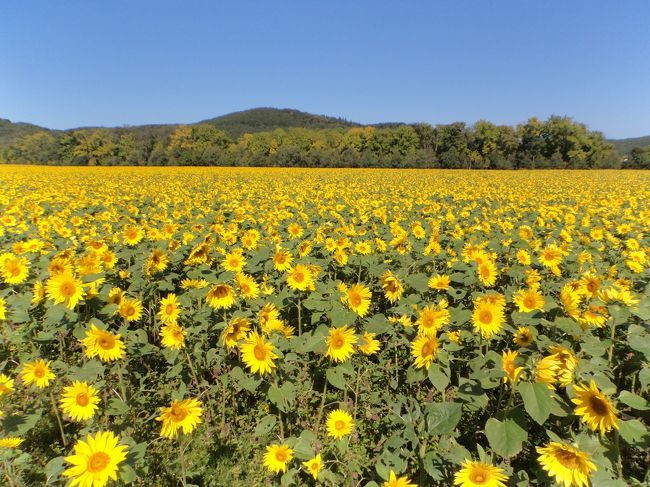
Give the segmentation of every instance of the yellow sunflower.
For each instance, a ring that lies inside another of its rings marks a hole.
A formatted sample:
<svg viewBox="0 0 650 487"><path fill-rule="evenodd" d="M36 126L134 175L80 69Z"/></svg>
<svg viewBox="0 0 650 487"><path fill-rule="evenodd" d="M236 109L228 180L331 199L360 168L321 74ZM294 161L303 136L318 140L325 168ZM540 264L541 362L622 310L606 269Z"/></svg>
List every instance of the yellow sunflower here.
<svg viewBox="0 0 650 487"><path fill-rule="evenodd" d="M29 272L29 262L27 258L23 257L17 257L10 253L6 253L1 255L0 256L0 274L5 282L8 284L20 284L27 279Z"/></svg>
<svg viewBox="0 0 650 487"><path fill-rule="evenodd" d="M0 374L0 396L8 394L14 391L14 380L4 374Z"/></svg>
<svg viewBox="0 0 650 487"><path fill-rule="evenodd" d="M158 316L163 324L167 325L176 323L180 315L181 310L175 295L174 293L169 293L165 298L161 299L159 309Z"/></svg>
<svg viewBox="0 0 650 487"><path fill-rule="evenodd" d="M366 315L370 307L372 292L366 287L357 283L349 288L345 297L345 302L349 308L361 317Z"/></svg>
<svg viewBox="0 0 650 487"><path fill-rule="evenodd" d="M503 469L489 464L467 460L465 460L461 470L454 475L454 485L462 487L506 487L506 483L509 477L503 474Z"/></svg>
<svg viewBox="0 0 650 487"><path fill-rule="evenodd" d="M238 342L245 337L250 329L250 322L248 318L240 317L233 317L224 331L222 336L222 340L225 346L229 349L236 347Z"/></svg>
<svg viewBox="0 0 650 487"><path fill-rule="evenodd" d="M49 361L46 363L42 358L34 362L25 364L21 375L23 382L27 385L34 383L39 388L44 388L48 386L50 381L54 379L55 375L51 372L50 367L51 362Z"/></svg>
<svg viewBox="0 0 650 487"><path fill-rule="evenodd" d="M22 444L24 440L23 438L17 437L3 437L5 438L0 438L0 448L5 448L12 449L16 448Z"/></svg>
<svg viewBox="0 0 650 487"><path fill-rule="evenodd" d="M436 335L438 331L445 325L449 323L450 318L450 314L447 308L448 304L446 300L442 300L437 307L435 306L427 306L419 312L418 325L418 333L425 335Z"/></svg>
<svg viewBox="0 0 650 487"><path fill-rule="evenodd" d="M476 300L474 304L474 308L472 316L472 322L476 331L480 333L484 339L488 339L501 331L505 319L503 307L495 303L485 300Z"/></svg>
<svg viewBox="0 0 650 487"><path fill-rule="evenodd" d="M547 472L549 476L554 477L558 484L564 484L564 487L588 487L590 484L590 478L591 472L596 470L596 466L592 463L588 454L568 444L556 442L549 442L543 447L537 447L536 449L539 454L538 460L543 469Z"/></svg>
<svg viewBox="0 0 650 487"><path fill-rule="evenodd" d="M248 336L240 348L242 355L242 359L249 370L253 373L258 373L261 375L271 372L276 366L273 360L278 357L274 352L274 346L269 342L265 342L264 337L253 330Z"/></svg>
<svg viewBox="0 0 650 487"><path fill-rule="evenodd" d="M336 362L342 362L348 359L352 354L354 350L353 346L357 343L357 337L356 337L353 329L351 329L347 326L342 326L344 327L330 329L327 339L327 343L328 347L326 355Z"/></svg>
<svg viewBox="0 0 650 487"><path fill-rule="evenodd" d="M582 421L585 422L592 431L598 430L603 434L613 429L618 429L618 424L617 411L599 389L592 378L590 385L584 384L575 386L573 389L575 396L572 401L576 406L575 413L580 416Z"/></svg>
<svg viewBox="0 0 650 487"><path fill-rule="evenodd" d="M144 232L142 228L131 225L126 225L123 230L122 239L124 244L129 246L133 246L139 243L142 239L144 235Z"/></svg>
<svg viewBox="0 0 650 487"><path fill-rule="evenodd" d="M517 380L521 372L525 368L521 366L519 367L516 366L515 361L518 356L518 352L506 350L502 353L503 363L503 370L506 374L503 379L503 382L507 383L509 381L514 384Z"/></svg>
<svg viewBox="0 0 650 487"><path fill-rule="evenodd" d="M534 340L532 332L529 327L518 327L517 332L514 334L513 339L516 344L521 347L526 347L531 344Z"/></svg>
<svg viewBox="0 0 650 487"><path fill-rule="evenodd" d="M362 336L363 343L358 346L359 351L366 355L371 355L376 353L380 348L380 342L375 338L375 334L370 332L365 332Z"/></svg>
<svg viewBox="0 0 650 487"><path fill-rule="evenodd" d="M141 318L142 314L142 304L139 300L135 299L122 299L118 309L119 314L125 319L130 322L133 321L137 321Z"/></svg>
<svg viewBox="0 0 650 487"><path fill-rule="evenodd" d="M237 272L241 272L246 264L247 262L245 258L241 249L237 249L225 254L221 265L226 271Z"/></svg>
<svg viewBox="0 0 650 487"><path fill-rule="evenodd" d="M327 431L328 436L335 439L339 439L350 434L353 430L354 424L352 416L348 412L339 409L329 412L326 423Z"/></svg>
<svg viewBox="0 0 650 487"><path fill-rule="evenodd" d="M317 454L315 457L304 462L303 464L309 473L316 481L319 473L323 466L321 455Z"/></svg>
<svg viewBox="0 0 650 487"><path fill-rule="evenodd" d="M401 297L403 293L404 288L400 281L393 275L391 271L387 271L381 275L381 285L384 291L384 295L389 302L394 303L398 301Z"/></svg>
<svg viewBox="0 0 650 487"><path fill-rule="evenodd" d="M245 299L256 299L259 295L259 287L253 278L253 277L240 272L236 274L235 278L235 282L238 290Z"/></svg>
<svg viewBox="0 0 650 487"><path fill-rule="evenodd" d="M208 292L206 298L210 306L215 309L228 309L234 305L236 296L232 287L227 284L215 284Z"/></svg>
<svg viewBox="0 0 650 487"><path fill-rule="evenodd" d="M287 468L287 463L291 461L294 455L293 451L287 444L280 445L274 444L266 447L266 452L263 461L265 467L270 471L275 473L286 472Z"/></svg>
<svg viewBox="0 0 650 487"><path fill-rule="evenodd" d="M171 323L161 327L160 332L161 343L164 347L172 349L182 349L185 345L186 330L181 326L176 323Z"/></svg>
<svg viewBox="0 0 650 487"><path fill-rule="evenodd" d="M489 287L493 286L496 282L498 274L496 266L494 262L490 260L485 260L483 263L479 264L477 269L478 275L479 280L484 286Z"/></svg>
<svg viewBox="0 0 650 487"><path fill-rule="evenodd" d="M513 302L517 305L519 312L531 312L535 310L542 310L544 306L544 298L540 291L535 288L524 290L520 290L513 295Z"/></svg>
<svg viewBox="0 0 650 487"><path fill-rule="evenodd" d="M104 487L110 479L117 481L118 465L126 459L127 445L118 445L119 439L111 431L105 432L99 431L94 436L87 434L86 441L78 440L74 447L74 454L66 457L65 461L74 465L63 472L63 476L71 478L71 487L77 486L86 487Z"/></svg>
<svg viewBox="0 0 650 487"><path fill-rule="evenodd" d="M293 258L289 252L284 250L278 249L273 257L274 268L278 271L282 272L287 271L291 267L291 263Z"/></svg>
<svg viewBox="0 0 650 487"><path fill-rule="evenodd" d="M301 291L306 291L313 286L313 276L308 266L301 264L299 264L287 270L287 283L290 289Z"/></svg>
<svg viewBox="0 0 650 487"><path fill-rule="evenodd" d="M389 474L389 479L382 484L382 487L417 487L417 484L412 484L410 480L407 476L403 476L398 478L392 469Z"/></svg>
<svg viewBox="0 0 650 487"><path fill-rule="evenodd" d="M121 339L119 334L115 335L107 331L97 328L93 323L90 330L86 330L86 337L81 341L85 349L85 357L92 358L98 355L101 360L108 361L114 361L123 357L125 353L125 346Z"/></svg>
<svg viewBox="0 0 650 487"><path fill-rule="evenodd" d="M435 290L439 291L443 291L447 290L450 286L450 276L437 274L429 279L428 283L428 287Z"/></svg>
<svg viewBox="0 0 650 487"><path fill-rule="evenodd" d="M2 320L6 319L6 302L4 298L0 297L0 320ZM36 304L38 301L31 300L33 304ZM36 298L36 294L34 291L34 298Z"/></svg>
<svg viewBox="0 0 650 487"><path fill-rule="evenodd" d="M60 404L62 411L74 421L84 421L93 417L100 401L97 395L97 390L91 385L84 381L73 381L72 385L65 387L61 395Z"/></svg>
<svg viewBox="0 0 650 487"><path fill-rule="evenodd" d="M411 354L414 358L416 368L424 368L428 369L436 356L438 348L438 338L434 335L418 335L415 340L411 344Z"/></svg>
<svg viewBox="0 0 650 487"><path fill-rule="evenodd" d="M48 279L45 286L47 298L53 300L55 304L65 303L66 308L73 309L84 296L83 284L71 272L65 272L53 276Z"/></svg>
<svg viewBox="0 0 650 487"><path fill-rule="evenodd" d="M191 398L190 399L176 400L168 407L161 408L161 415L155 419L162 422L161 436L172 439L176 437L180 429L183 434L189 434L202 422L201 418L203 411L201 402L195 399Z"/></svg>

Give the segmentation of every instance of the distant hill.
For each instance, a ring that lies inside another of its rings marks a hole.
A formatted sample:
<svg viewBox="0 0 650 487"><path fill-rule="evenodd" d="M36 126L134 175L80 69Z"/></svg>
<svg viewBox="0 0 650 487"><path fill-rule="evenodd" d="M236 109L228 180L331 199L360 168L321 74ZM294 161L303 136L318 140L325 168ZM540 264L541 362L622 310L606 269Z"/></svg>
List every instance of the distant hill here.
<svg viewBox="0 0 650 487"><path fill-rule="evenodd" d="M232 113L198 122L212 125L229 133L235 140L244 133L250 133L270 131L280 128L284 129L293 128L325 129L358 127L362 125L344 119L312 114L292 109L281 109L280 108L258 108Z"/></svg>
<svg viewBox="0 0 650 487"><path fill-rule="evenodd" d="M0 119L0 145L7 145L9 144L21 136L48 129L27 123L15 123L5 119Z"/></svg>
<svg viewBox="0 0 650 487"><path fill-rule="evenodd" d="M650 146L650 136L646 136L642 137L631 138L621 139L611 139L607 141L612 144L613 144L618 152L622 154L629 154L634 148L641 147Z"/></svg>

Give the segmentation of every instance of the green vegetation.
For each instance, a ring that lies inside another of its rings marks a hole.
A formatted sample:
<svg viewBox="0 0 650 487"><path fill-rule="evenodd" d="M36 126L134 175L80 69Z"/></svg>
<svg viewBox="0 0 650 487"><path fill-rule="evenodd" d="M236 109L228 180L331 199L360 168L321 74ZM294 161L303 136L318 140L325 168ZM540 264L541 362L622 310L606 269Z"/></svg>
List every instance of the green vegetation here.
<svg viewBox="0 0 650 487"><path fill-rule="evenodd" d="M608 142L612 144L619 153L624 154L630 154L634 149L639 148L650 147L650 136L645 136L643 137L630 138L615 140L608 140Z"/></svg>
<svg viewBox="0 0 650 487"><path fill-rule="evenodd" d="M337 167L421 167L444 168L593 168L648 167L648 155L639 149L625 159L599 132L589 131L586 126L567 117L552 116L545 122L534 117L517 126L498 126L487 121L479 121L471 127L462 122L433 126L426 124L384 124L364 126L341 119L309 114L295 110L260 108L231 114L190 125L155 125L115 128L86 128L63 131L52 131L33 126L2 121L0 134L7 134L0 148L0 161L7 163L69 165L185 165Z"/></svg>

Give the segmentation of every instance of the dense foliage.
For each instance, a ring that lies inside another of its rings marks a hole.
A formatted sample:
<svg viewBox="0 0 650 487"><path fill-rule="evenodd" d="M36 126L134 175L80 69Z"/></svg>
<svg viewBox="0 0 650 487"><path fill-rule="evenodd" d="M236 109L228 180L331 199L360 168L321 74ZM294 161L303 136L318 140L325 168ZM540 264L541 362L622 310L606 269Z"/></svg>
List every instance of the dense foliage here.
<svg viewBox="0 0 650 487"><path fill-rule="evenodd" d="M330 170L232 168L54 168L14 166L0 174L0 327L0 476L2 485L40 485L69 478L102 487L111 475L137 485L250 485L409 486L513 487L544 486L565 478L564 487L647 486L650 410L650 174L640 171L541 171L537 172Z"/></svg>
<svg viewBox="0 0 650 487"><path fill-rule="evenodd" d="M516 127L500 126L482 120L469 127L462 122L435 126L424 124L406 125L358 126L342 120L313 116L293 111L268 110L257 113L244 112L194 125L168 126L149 126L107 129L80 129L61 132L45 131L32 132L15 140L0 151L3 162L23 164L84 165L151 165L345 167L450 168L488 168L492 169L533 168L647 168L634 157L623 158L598 132L589 131L584 125L565 117L554 116L545 121L533 118ZM266 127L289 127L266 131ZM291 128L297 122L304 126Z"/></svg>

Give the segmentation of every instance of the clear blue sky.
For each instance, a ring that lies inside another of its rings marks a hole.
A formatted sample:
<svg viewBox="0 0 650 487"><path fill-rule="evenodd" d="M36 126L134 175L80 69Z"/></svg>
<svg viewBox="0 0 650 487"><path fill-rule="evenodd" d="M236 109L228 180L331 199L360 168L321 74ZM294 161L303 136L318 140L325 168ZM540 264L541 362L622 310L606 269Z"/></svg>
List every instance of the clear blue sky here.
<svg viewBox="0 0 650 487"><path fill-rule="evenodd" d="M263 1L79 0L7 0L0 2L0 117L54 128L195 121L258 106L293 108L368 123L390 121L444 123L485 119L498 123L515 124L532 116L569 115L612 138L650 135L650 0L550 0L448 0L444 2L397 0L267 0Z"/></svg>

